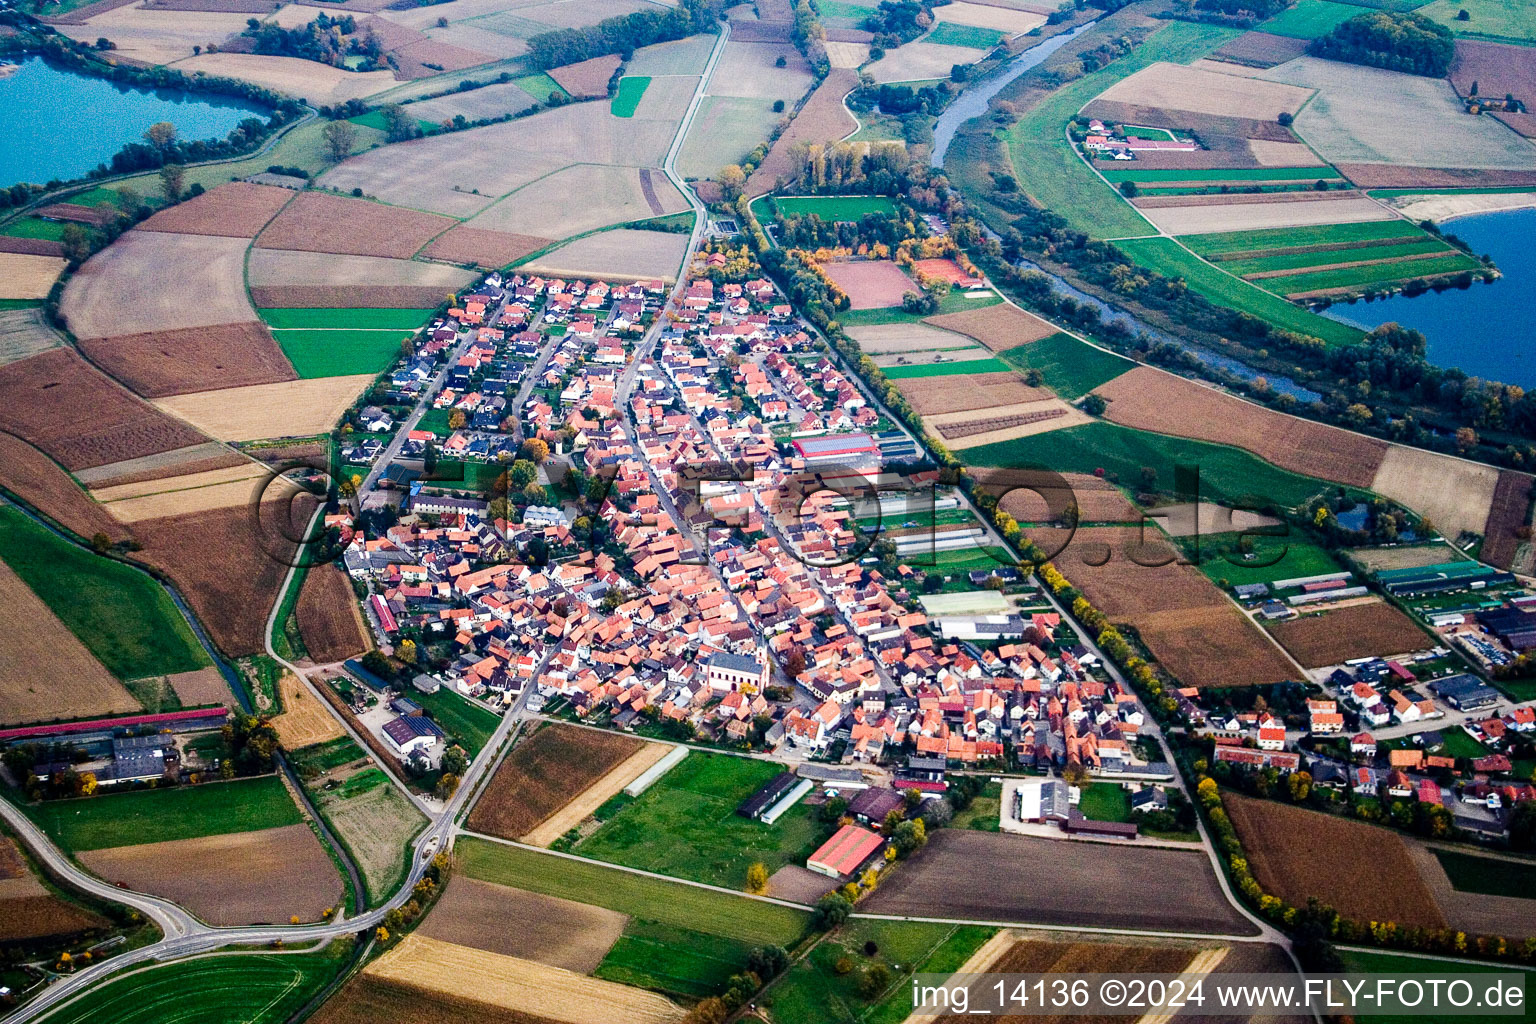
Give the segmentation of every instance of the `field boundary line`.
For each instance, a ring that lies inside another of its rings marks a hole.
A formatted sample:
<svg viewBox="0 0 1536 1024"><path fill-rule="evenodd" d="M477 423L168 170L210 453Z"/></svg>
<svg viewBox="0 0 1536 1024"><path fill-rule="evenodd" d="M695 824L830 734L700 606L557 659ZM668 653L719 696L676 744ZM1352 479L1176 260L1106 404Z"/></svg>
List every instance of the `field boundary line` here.
<svg viewBox="0 0 1536 1024"><path fill-rule="evenodd" d="M1108 927L1076 924L1069 925L1036 924L1030 922L883 914L854 911L849 919L857 919L934 924L968 925L1009 929L1035 929L1048 931L1090 933L1145 938L1181 939L1270 944L1276 943L1274 937L1262 932L1252 935Z"/></svg>

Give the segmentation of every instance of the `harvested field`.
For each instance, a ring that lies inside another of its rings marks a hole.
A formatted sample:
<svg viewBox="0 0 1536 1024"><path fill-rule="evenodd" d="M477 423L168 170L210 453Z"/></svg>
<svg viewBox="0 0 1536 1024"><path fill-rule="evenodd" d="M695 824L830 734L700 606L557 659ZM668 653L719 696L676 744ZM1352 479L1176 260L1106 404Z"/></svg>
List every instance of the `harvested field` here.
<svg viewBox="0 0 1536 1024"><path fill-rule="evenodd" d="M1194 196L1164 197L1178 201L1165 204L1157 197L1137 201L1137 209L1162 232L1175 235L1392 220L1397 219L1393 212L1370 198L1362 196L1331 200L1322 200L1245 202L1243 197L1219 196L1225 202L1203 203L1192 201L1208 197ZM1304 193L1263 193L1250 197L1267 199L1271 196L1308 195Z"/></svg>
<svg viewBox="0 0 1536 1024"><path fill-rule="evenodd" d="M238 441L280 437L303 437L330 430L350 404L373 380L372 373L346 376L324 377L177 396L160 400L157 404L168 412L187 420L221 440Z"/></svg>
<svg viewBox="0 0 1536 1024"><path fill-rule="evenodd" d="M1511 564L1521 540L1515 531L1529 525L1532 478L1526 474L1505 470L1500 471L1484 528L1484 541L1479 553L1480 559L1493 565L1506 568Z"/></svg>
<svg viewBox="0 0 1536 1024"><path fill-rule="evenodd" d="M268 330L259 321L163 331L80 341L80 350L95 363L145 398L158 398L211 389L222 389L295 380L297 375Z"/></svg>
<svg viewBox="0 0 1536 1024"><path fill-rule="evenodd" d="M547 1019L490 1005L460 995L430 990L406 983L376 978L364 973L354 977L334 996L326 1000L310 1020L315 1024L377 1024L381 1021L394 1021L403 1024L428 1024L439 1021L473 1021L477 1024L552 1024Z"/></svg>
<svg viewBox="0 0 1536 1024"><path fill-rule="evenodd" d="M66 263L61 257L46 255L35 255L16 253L0 253L0 299L40 299L46 297Z"/></svg>
<svg viewBox="0 0 1536 1024"><path fill-rule="evenodd" d="M1323 161L1308 147L1301 143L1272 141L1255 139L1247 141L1248 149L1261 167L1318 167L1325 166Z"/></svg>
<svg viewBox="0 0 1536 1024"><path fill-rule="evenodd" d="M0 486L78 536L88 539L101 531L114 541L130 539L129 532L77 485L69 475L41 451L14 435L0 431Z"/></svg>
<svg viewBox="0 0 1536 1024"><path fill-rule="evenodd" d="M332 564L313 567L305 579L296 608L297 621L302 639L311 659L319 664L326 664L358 655L370 649L367 633L359 617L356 598L350 580L342 569Z"/></svg>
<svg viewBox="0 0 1536 1024"><path fill-rule="evenodd" d="M1057 328L1045 321L1006 302L982 308L941 315L926 318L923 322L973 338L995 353L1056 334Z"/></svg>
<svg viewBox="0 0 1536 1024"><path fill-rule="evenodd" d="M91 491L92 495L119 521L128 523L221 508L247 506L259 496L264 502L285 497L294 487L267 486L268 470L258 463L246 461L232 467L109 487Z"/></svg>
<svg viewBox="0 0 1536 1024"><path fill-rule="evenodd" d="M961 449L1025 437L1090 422L1089 415L1057 398L986 409L974 412L954 413L926 419L925 424L940 435L951 449Z"/></svg>
<svg viewBox="0 0 1536 1024"><path fill-rule="evenodd" d="M1262 73L1263 79L1317 89L1318 93L1296 118L1293 130L1333 164L1380 163L1419 167L1536 170L1536 148L1492 118L1466 116L1459 99L1447 81L1306 56Z"/></svg>
<svg viewBox="0 0 1536 1024"><path fill-rule="evenodd" d="M135 558L166 573L191 606L215 642L227 655L239 657L263 651L265 623L298 544L287 538L300 537L312 511L313 499L299 499L291 509L272 503L263 504L259 523L247 508L236 507L137 523L133 532L144 546Z"/></svg>
<svg viewBox="0 0 1536 1024"><path fill-rule="evenodd" d="M149 456L107 464L76 472L75 477L88 487L106 487L235 466L249 461L221 443L210 441Z"/></svg>
<svg viewBox="0 0 1536 1024"><path fill-rule="evenodd" d="M1295 114L1308 99L1310 88L1201 70L1177 64L1157 62L1123 79L1099 95L1098 100L1165 109L1181 110L1221 117L1230 117L1254 120L1274 120L1282 113Z"/></svg>
<svg viewBox="0 0 1536 1024"><path fill-rule="evenodd" d="M123 686L8 566L0 562L0 596L12 622L25 623L27 628L0 631L0 714L7 725L138 711L140 706Z"/></svg>
<svg viewBox="0 0 1536 1024"><path fill-rule="evenodd" d="M619 55L611 54L552 69L547 73L573 98L606 97L608 82L621 63Z"/></svg>
<svg viewBox="0 0 1536 1024"><path fill-rule="evenodd" d="M134 4L90 16L83 24L60 26L61 33L89 45L104 37L114 42L113 56L121 60L141 62L150 65L168 64L193 55L194 47L225 43L232 36L236 36L246 27L245 16L232 12L186 11L169 12L149 9Z"/></svg>
<svg viewBox="0 0 1536 1024"><path fill-rule="evenodd" d="M858 262L836 262L824 264L822 268L830 279L848 295L853 310L898 307L905 293L919 291L917 286L895 262L881 260Z"/></svg>
<svg viewBox="0 0 1536 1024"><path fill-rule="evenodd" d="M41 305L36 307L0 310L0 367L60 346L64 339L48 325Z"/></svg>
<svg viewBox="0 0 1536 1024"><path fill-rule="evenodd" d="M1044 15L1025 9L1014 9L982 3L960 1L934 10L936 21L994 29L1012 36L1020 35L1045 24L1046 19Z"/></svg>
<svg viewBox="0 0 1536 1024"><path fill-rule="evenodd" d="M1235 141L1263 140L1281 142L1295 142L1292 132L1275 121L1209 114L1189 110L1132 104L1096 98L1082 110L1083 115L1121 124L1150 125L1194 133L1203 139L1210 139L1225 149L1235 145ZM1240 80L1249 76L1208 72L1228 80Z"/></svg>
<svg viewBox="0 0 1536 1024"><path fill-rule="evenodd" d="M72 471L204 443L207 439L192 428L161 413L81 359L75 352L58 348L0 368L0 427L32 442Z"/></svg>
<svg viewBox="0 0 1536 1024"><path fill-rule="evenodd" d="M256 317L246 297L243 277L246 239L147 231L129 231L85 263L65 287L59 310L71 331L80 339L110 337L250 321Z"/></svg>
<svg viewBox="0 0 1536 1024"><path fill-rule="evenodd" d="M964 830L944 830L934 833L927 844L862 904L868 912L914 916L937 916L1047 924L1162 929L1249 934L1254 930L1225 900L1203 852L1062 840ZM1013 880L1001 889L992 883L1001 875ZM1122 897L1129 890L1142 895L1133 902Z"/></svg>
<svg viewBox="0 0 1536 1024"><path fill-rule="evenodd" d="M227 682L217 667L209 667L169 675L165 678L178 699L185 706L222 704L233 709L238 706Z"/></svg>
<svg viewBox="0 0 1536 1024"><path fill-rule="evenodd" d="M886 56L864 68L863 72L872 76L877 84L895 83L947 79L954 64L968 65L976 62L986 55L987 49L924 42L913 42L887 52Z"/></svg>
<svg viewBox="0 0 1536 1024"><path fill-rule="evenodd" d="M430 78L442 73L439 69L450 71L462 70L487 63L495 58L490 55L426 38L392 50L390 56L395 58L399 68L399 77L406 79Z"/></svg>
<svg viewBox="0 0 1536 1024"><path fill-rule="evenodd" d="M1335 428L1268 410L1192 381L1149 367L1138 367L1096 389L1109 403L1106 418L1133 428L1234 445L1293 472L1358 487L1371 487L1387 454L1387 443Z"/></svg>
<svg viewBox="0 0 1536 1024"><path fill-rule="evenodd" d="M968 348L975 350L970 338L953 332L917 324L903 323L852 326L845 329L865 353L877 358L902 354L930 353Z"/></svg>
<svg viewBox="0 0 1536 1024"><path fill-rule="evenodd" d="M248 238L254 238L294 195L292 190L237 181L225 184L159 212L139 224L135 230Z"/></svg>
<svg viewBox="0 0 1536 1024"><path fill-rule="evenodd" d="M492 119L524 110L534 103L534 97L515 82L496 83L460 93L455 93L410 104L406 109L419 120L438 123L450 122L458 115L470 121Z"/></svg>
<svg viewBox="0 0 1536 1024"><path fill-rule="evenodd" d="M1250 30L1217 50L1212 56L1217 59L1256 68L1269 68L1301 56L1306 52L1308 40L1294 38Z"/></svg>
<svg viewBox="0 0 1536 1024"><path fill-rule="evenodd" d="M282 713L272 718L271 723L277 731L279 739L286 750L293 750L339 738L346 735L340 724L323 704L291 673L284 671L278 681L278 692L284 709Z"/></svg>
<svg viewBox="0 0 1536 1024"><path fill-rule="evenodd" d="M296 913L302 922L319 920L325 908L339 905L343 892L342 881L327 853L306 823L279 828L88 851L78 855L87 868L112 883L173 900L214 926L287 922Z"/></svg>
<svg viewBox="0 0 1536 1024"><path fill-rule="evenodd" d="M318 105L332 105L371 95L395 85L394 75L390 71L351 72L316 62L292 57L234 53L203 54L177 61L175 68L187 74L203 72L211 76L242 79Z"/></svg>
<svg viewBox="0 0 1536 1024"><path fill-rule="evenodd" d="M1208 536L1223 533L1254 530L1260 528L1280 525L1282 521L1277 518L1244 510L1237 510L1210 502L1187 502L1178 504L1161 506L1146 512L1147 518L1156 519L1160 527L1173 538L1200 535Z"/></svg>
<svg viewBox="0 0 1536 1024"><path fill-rule="evenodd" d="M768 155L748 179L744 192L751 198L775 190L783 179L788 179L795 171L793 154L798 144L830 143L844 138L859 129L858 122L843 105L843 98L860 84L859 73L852 69L836 68L830 72L809 98L786 130L773 145Z"/></svg>
<svg viewBox="0 0 1536 1024"><path fill-rule="evenodd" d="M435 236L454 225L449 218L368 201L310 191L303 193L279 214L256 240L255 247L407 259Z"/></svg>
<svg viewBox="0 0 1536 1024"><path fill-rule="evenodd" d="M575 164L527 185L490 207L467 223L474 229L561 239L611 225L684 211L690 205L668 178L652 179L652 192L644 189L644 168L588 164Z"/></svg>
<svg viewBox="0 0 1536 1024"><path fill-rule="evenodd" d="M1374 656L1387 657L1415 652L1433 646L1436 642L1416 626L1410 618L1390 605L1378 601L1338 608L1319 615L1311 614L1269 626L1271 633L1300 664L1310 669L1341 664L1352 659Z"/></svg>
<svg viewBox="0 0 1536 1024"><path fill-rule="evenodd" d="M618 280L658 279L676 281L689 241L689 235L668 232L628 229L614 229L576 239L521 265L522 269L540 274Z"/></svg>
<svg viewBox="0 0 1536 1024"><path fill-rule="evenodd" d="M34 882L37 892L26 895L8 895L0 900L0 941L18 941L67 936L110 927L110 922L96 914L50 895L44 887Z"/></svg>
<svg viewBox="0 0 1536 1024"><path fill-rule="evenodd" d="M1462 96L1469 96L1473 82L1477 84L1480 95L1487 97L1502 97L1508 93L1529 105L1536 104L1536 49L1526 46L1458 39L1455 45L1455 57L1449 77L1450 82Z"/></svg>
<svg viewBox="0 0 1536 1024"><path fill-rule="evenodd" d="M954 364L965 363L984 363L995 370L996 361L988 350L975 344L965 348L919 352L908 352L873 357L876 365L891 372L886 376L912 376L915 369L922 366L940 367L949 372ZM961 368L954 367L952 372L959 373Z"/></svg>
<svg viewBox="0 0 1536 1024"><path fill-rule="evenodd" d="M1135 527L1087 527L1074 531L1043 529L1027 532L1054 560L1058 569L1113 621L1128 623L1136 628L1154 656L1186 685L1201 687L1252 685L1301 678L1301 671L1195 566L1178 563L1176 550L1156 532Z"/></svg>
<svg viewBox="0 0 1536 1024"><path fill-rule="evenodd" d="M372 308L411 309L428 309L443 301L446 294L457 289L448 287L409 285L289 285L281 286L251 287L253 302L263 309L305 308L328 309Z"/></svg>
<svg viewBox="0 0 1536 1024"><path fill-rule="evenodd" d="M709 95L718 96L759 99L767 101L782 100L791 110L799 99L807 93L814 83L809 65L792 44L743 42L733 40L727 42L708 88ZM777 67L776 62L781 57L786 60L786 67Z"/></svg>
<svg viewBox="0 0 1536 1024"><path fill-rule="evenodd" d="M1082 523L1105 522L1132 522L1140 520L1142 513L1115 484L1090 474L1069 474L1060 475L1071 493L1063 498L1078 505L1078 520ZM1043 522L1053 517L1048 499L1055 500L1056 477L1040 478L1039 485L1051 488L1044 494L1023 488L1029 477L1021 473L1015 489L1002 493L999 507L1021 523ZM993 478L991 474L979 470L977 479L984 483ZM996 494L999 488L989 486L987 491Z"/></svg>
<svg viewBox="0 0 1536 1024"><path fill-rule="evenodd" d="M461 876L454 878L418 932L430 938L512 957L519 957L582 974L591 974L621 935L629 919L623 913ZM515 929L506 926L511 920L519 923Z"/></svg>
<svg viewBox="0 0 1536 1024"><path fill-rule="evenodd" d="M364 256L343 256L325 253L255 248L250 254L248 273L253 290L277 287L305 287L317 289L332 286L352 286L362 289L377 289L386 294L395 294L385 289L412 288L430 289L435 293L431 301L406 308L431 308L448 293L475 280L469 272L432 263ZM333 304L326 308L379 308L381 303L370 301L351 304ZM265 308L287 305L263 302L258 299L258 307Z"/></svg>
<svg viewBox="0 0 1536 1024"><path fill-rule="evenodd" d="M869 59L870 45L866 42L841 42L828 40L825 45L831 68L857 68Z"/></svg>
<svg viewBox="0 0 1536 1024"><path fill-rule="evenodd" d="M1359 922L1392 921L1407 927L1444 928L1446 923L1414 864L1404 840L1397 833L1374 826L1275 802L1226 793L1222 801L1242 841L1252 872L1264 890L1294 905L1305 906L1308 899L1315 896L1345 917Z"/></svg>
<svg viewBox="0 0 1536 1024"><path fill-rule="evenodd" d="M474 265L486 269L498 269L509 266L518 260L551 244L553 239L478 229L462 225L452 229L435 239L422 252L423 256L448 262Z"/></svg>
<svg viewBox="0 0 1536 1024"><path fill-rule="evenodd" d="M1393 188L1421 188L1428 189L1478 187L1536 187L1536 171L1520 170L1489 170L1452 167L1410 167L1381 164L1341 162L1335 165L1337 170L1362 189Z"/></svg>
<svg viewBox="0 0 1536 1024"><path fill-rule="evenodd" d="M649 992L599 980L525 960L439 941L415 932L364 969L363 976L419 986L433 992L458 993L466 976L475 978L478 998L495 1006L567 1024L668 1024L682 1019L683 1011L669 1000Z"/></svg>
<svg viewBox="0 0 1536 1024"><path fill-rule="evenodd" d="M63 257L63 248L60 242L50 239L0 235L0 252L19 253Z"/></svg>
<svg viewBox="0 0 1536 1024"><path fill-rule="evenodd" d="M404 851L425 823L425 818L381 769L368 767L348 775L340 787L313 792L317 805L356 861L373 904L381 903L400 883L406 870Z"/></svg>
<svg viewBox="0 0 1536 1024"><path fill-rule="evenodd" d="M550 723L519 743L503 761L475 805L467 821L470 829L514 840L527 834L584 791L644 748L643 741L616 733Z"/></svg>
<svg viewBox="0 0 1536 1024"><path fill-rule="evenodd" d="M904 378L895 382L915 412L924 417L1009 406L1045 400L1054 397L1048 389L1031 387L1025 384L1021 375L1012 371L965 375L963 387L957 386L954 380L946 376Z"/></svg>
<svg viewBox="0 0 1536 1024"><path fill-rule="evenodd" d="M1350 552L1351 557L1370 571L1384 571L1407 568L1413 568L1465 560L1465 556L1441 542L1424 545L1355 549Z"/></svg>
<svg viewBox="0 0 1536 1024"><path fill-rule="evenodd" d="M1453 541L1464 531L1481 534L1487 523L1499 476L1496 468L1414 448L1392 445L1370 485L1374 491L1403 504L1431 520L1434 529Z"/></svg>

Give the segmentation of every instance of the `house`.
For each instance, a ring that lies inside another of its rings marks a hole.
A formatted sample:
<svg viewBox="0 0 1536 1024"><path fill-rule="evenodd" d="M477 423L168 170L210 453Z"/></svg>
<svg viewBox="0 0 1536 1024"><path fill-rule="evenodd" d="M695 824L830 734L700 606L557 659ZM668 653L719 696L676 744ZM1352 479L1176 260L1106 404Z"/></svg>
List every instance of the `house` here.
<svg viewBox="0 0 1536 1024"><path fill-rule="evenodd" d="M905 803L903 795L895 790L887 787L871 787L860 792L849 802L848 811L855 819L863 823L877 825L881 824L892 810L902 809Z"/></svg>
<svg viewBox="0 0 1536 1024"><path fill-rule="evenodd" d="M807 859L807 868L837 880L855 875L865 863L884 846L884 840L879 834L856 825L845 825Z"/></svg>
<svg viewBox="0 0 1536 1024"><path fill-rule="evenodd" d="M1169 803L1166 791L1155 787L1150 787L1133 793L1130 799L1130 810L1134 813L1144 813L1167 810Z"/></svg>
<svg viewBox="0 0 1536 1024"><path fill-rule="evenodd" d="M1351 737L1350 748L1352 754L1367 757L1374 757L1377 749L1377 743L1370 732L1360 732Z"/></svg>

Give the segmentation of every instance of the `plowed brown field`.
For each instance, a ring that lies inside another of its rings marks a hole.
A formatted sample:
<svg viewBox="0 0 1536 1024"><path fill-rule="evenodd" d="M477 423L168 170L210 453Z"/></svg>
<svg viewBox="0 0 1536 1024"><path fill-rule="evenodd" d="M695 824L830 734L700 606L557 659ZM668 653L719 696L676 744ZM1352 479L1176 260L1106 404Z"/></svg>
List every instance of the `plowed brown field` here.
<svg viewBox="0 0 1536 1024"><path fill-rule="evenodd" d="M622 934L628 919L623 913L461 876L454 879L419 930L428 937L503 955L523 958L581 973L591 973ZM516 928L506 927L509 921L519 922Z"/></svg>
<svg viewBox="0 0 1536 1024"><path fill-rule="evenodd" d="M553 244L553 239L461 226L450 230L433 241L423 252L423 256L454 263L471 264L490 269L497 269L509 265L530 254Z"/></svg>
<svg viewBox="0 0 1536 1024"><path fill-rule="evenodd" d="M900 378L894 382L915 412L922 416L932 416L950 413L1009 406L1050 399L1056 396L1048 389L1031 387L1025 384L1021 374L1011 371L969 374L962 378L951 375ZM963 379L963 386L956 382Z"/></svg>
<svg viewBox="0 0 1536 1024"><path fill-rule="evenodd" d="M551 723L518 744L500 765L469 817L470 829L511 839L525 835L608 772L642 748L643 741L616 733Z"/></svg>
<svg viewBox="0 0 1536 1024"><path fill-rule="evenodd" d="M798 170L793 151L802 144L825 144L840 140L857 129L858 124L843 105L843 98L859 85L859 74L855 69L835 68L826 77L809 98L789 126L774 143L767 156L749 178L745 190L747 195L754 197L774 190L782 177L787 182Z"/></svg>
<svg viewBox="0 0 1536 1024"><path fill-rule="evenodd" d="M334 565L322 565L310 570L303 585L296 608L296 614L301 636L312 660L319 664L334 662L360 654L370 647L356 608L356 599L349 579L343 571Z"/></svg>
<svg viewBox="0 0 1536 1024"><path fill-rule="evenodd" d="M1057 333L1057 329L1045 321L1006 303L1000 303L988 307L929 317L923 322L971 337L995 353Z"/></svg>
<svg viewBox="0 0 1536 1024"><path fill-rule="evenodd" d="M451 218L363 200L310 191L302 194L272 221L257 239L256 246L262 248L408 258L435 236L455 224Z"/></svg>
<svg viewBox="0 0 1536 1024"><path fill-rule="evenodd" d="M1338 664L1356 658L1407 654L1434 646L1436 642L1414 624L1412 619L1387 603L1375 603L1352 605L1316 615L1308 615L1270 627L1274 636L1297 661L1307 668L1316 668Z"/></svg>
<svg viewBox="0 0 1536 1024"><path fill-rule="evenodd" d="M1500 472L1488 513L1480 557L1484 561L1505 569L1510 565L1521 541L1515 531L1528 525L1532 478L1526 474L1506 470Z"/></svg>
<svg viewBox="0 0 1536 1024"><path fill-rule="evenodd" d="M4 488L82 538L91 538L98 532L104 532L114 541L129 539L129 532L78 486L68 474L38 449L9 433L0 432L0 487Z"/></svg>
<svg viewBox="0 0 1536 1024"><path fill-rule="evenodd" d="M80 347L87 357L140 395L155 398L193 392L293 380L298 376L265 326L257 321L156 332L109 338L81 340Z"/></svg>
<svg viewBox="0 0 1536 1024"><path fill-rule="evenodd" d="M140 224L135 230L153 231L249 238L254 237L295 194L292 190L237 181L225 184L159 212Z"/></svg>

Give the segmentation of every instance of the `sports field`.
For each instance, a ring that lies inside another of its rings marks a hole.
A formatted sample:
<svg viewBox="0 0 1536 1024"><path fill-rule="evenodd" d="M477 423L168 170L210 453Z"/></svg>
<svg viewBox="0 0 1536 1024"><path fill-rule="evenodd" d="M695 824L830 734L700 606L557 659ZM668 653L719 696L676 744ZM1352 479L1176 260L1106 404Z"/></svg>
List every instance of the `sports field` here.
<svg viewBox="0 0 1536 1024"><path fill-rule="evenodd" d="M744 942L793 946L806 930L810 915L796 909L758 901L748 904L745 898L622 871L588 862L465 836L454 845L457 868L470 877L600 906L644 920L677 926Z"/></svg>
<svg viewBox="0 0 1536 1024"><path fill-rule="evenodd" d="M302 380L379 373L390 365L400 354L401 342L410 337L410 330L334 329L274 329L272 334ZM282 312L308 312L304 310L286 310Z"/></svg>
<svg viewBox="0 0 1536 1024"><path fill-rule="evenodd" d="M325 954L211 955L130 972L91 989L37 1019L44 1024L224 1024L281 1024L300 1010L335 974L344 961Z"/></svg>
<svg viewBox="0 0 1536 1024"><path fill-rule="evenodd" d="M575 849L586 857L733 888L743 886L749 865L764 862L770 873L786 864L803 862L831 830L816 820L810 807L799 803L771 826L736 815L735 807L783 770L778 764L720 754L693 752Z"/></svg>
<svg viewBox="0 0 1536 1024"><path fill-rule="evenodd" d="M1068 334L1058 333L1051 336L1000 352L1000 359L1020 370L1038 369L1042 373L1046 385L1066 400L1075 400L1136 366L1133 361L1087 344Z"/></svg>
<svg viewBox="0 0 1536 1024"><path fill-rule="evenodd" d="M651 81L650 76L625 76L620 80L617 92L611 101L610 110L614 116L625 118L633 118Z"/></svg>
<svg viewBox="0 0 1536 1024"><path fill-rule="evenodd" d="M826 196L822 197L775 197L770 200L776 212L782 216L794 214L803 215L815 214L825 221L858 221L867 214L874 213L890 214L895 212L894 203L886 196Z"/></svg>
<svg viewBox="0 0 1536 1024"><path fill-rule="evenodd" d="M1114 243L1136 264L1171 278L1184 278L1186 282L1217 305L1248 312L1274 325L1303 334L1314 336L1334 345L1348 345L1360 341L1362 331L1315 314L1201 261L1170 238L1145 238Z"/></svg>
<svg viewBox="0 0 1536 1024"><path fill-rule="evenodd" d="M45 803L24 809L31 819L65 849L76 852L275 828L297 824L303 820L281 778L273 776L176 788L136 791Z"/></svg>
<svg viewBox="0 0 1536 1024"><path fill-rule="evenodd" d="M179 673L202 668L212 664L164 589L147 574L72 545L44 529L11 506L0 508L0 558L21 578L110 672L122 679Z"/></svg>

